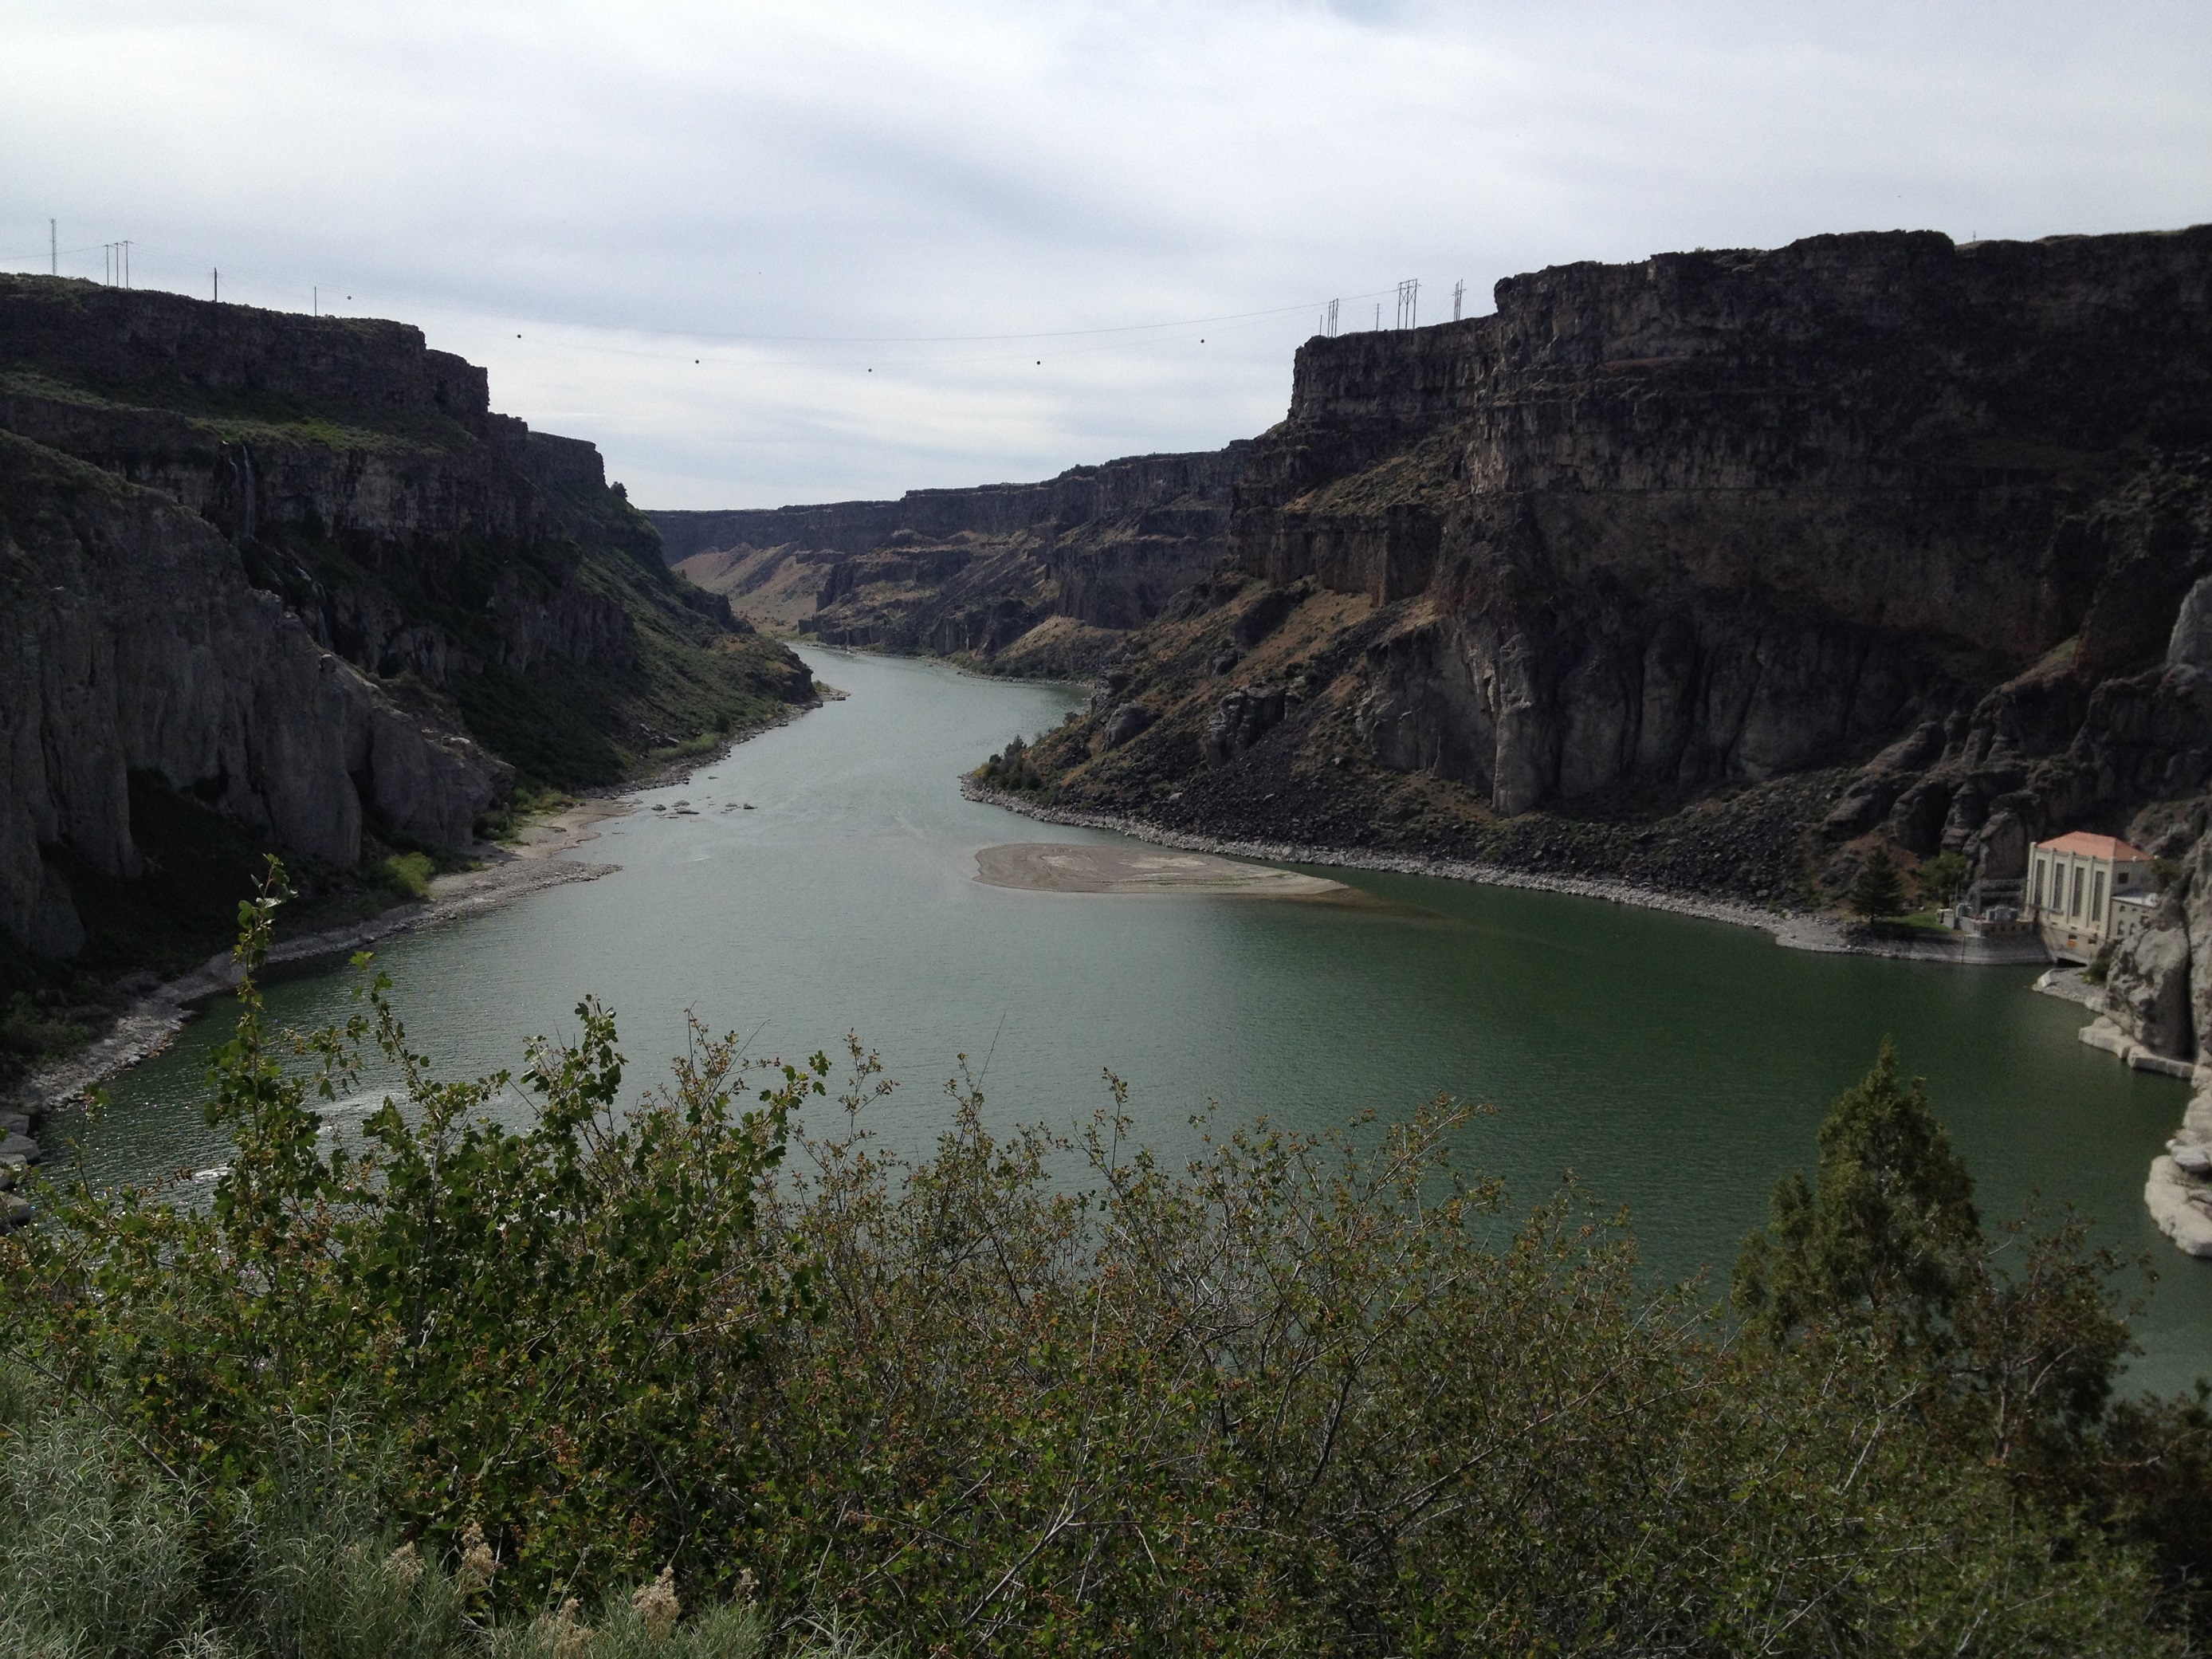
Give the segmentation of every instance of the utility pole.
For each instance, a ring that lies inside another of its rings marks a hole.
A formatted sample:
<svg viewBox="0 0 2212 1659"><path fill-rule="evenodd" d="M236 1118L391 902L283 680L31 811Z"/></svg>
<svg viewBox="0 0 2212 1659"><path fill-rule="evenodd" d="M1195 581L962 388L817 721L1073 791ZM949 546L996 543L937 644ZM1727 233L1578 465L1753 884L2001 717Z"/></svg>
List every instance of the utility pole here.
<svg viewBox="0 0 2212 1659"><path fill-rule="evenodd" d="M1403 330L1416 326L1419 279L1407 279L1398 283L1396 289L1397 313L1397 328Z"/></svg>
<svg viewBox="0 0 2212 1659"><path fill-rule="evenodd" d="M127 288L131 286L130 263L131 240L127 239L121 243L123 285Z"/></svg>
<svg viewBox="0 0 2212 1659"><path fill-rule="evenodd" d="M311 302L313 315L319 317L319 287L311 287Z"/></svg>
<svg viewBox="0 0 2212 1659"><path fill-rule="evenodd" d="M219 304L220 299L219 276L219 268L215 268L210 270L213 285L213 302Z"/></svg>
<svg viewBox="0 0 2212 1659"><path fill-rule="evenodd" d="M1455 283L1453 296L1453 310L1452 316L1455 322L1462 319L1463 300L1466 284L1462 279Z"/></svg>
<svg viewBox="0 0 2212 1659"><path fill-rule="evenodd" d="M1332 299L1328 303L1327 313L1327 334L1333 338L1338 334L1339 300Z"/></svg>
<svg viewBox="0 0 2212 1659"><path fill-rule="evenodd" d="M1378 301L1375 305L1374 311L1374 328L1376 331L1379 331L1380 326L1380 305Z"/></svg>
<svg viewBox="0 0 2212 1659"><path fill-rule="evenodd" d="M58 276L58 231L56 220L50 218L50 274Z"/></svg>

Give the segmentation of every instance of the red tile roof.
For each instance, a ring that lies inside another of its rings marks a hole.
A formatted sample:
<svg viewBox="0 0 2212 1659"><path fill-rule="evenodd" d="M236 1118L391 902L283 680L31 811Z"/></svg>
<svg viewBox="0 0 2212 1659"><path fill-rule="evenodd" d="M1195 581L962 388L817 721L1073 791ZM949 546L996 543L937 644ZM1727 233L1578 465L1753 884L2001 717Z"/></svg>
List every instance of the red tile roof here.
<svg viewBox="0 0 2212 1659"><path fill-rule="evenodd" d="M2152 861L2150 854L2117 837L2082 832L2072 832L2051 841L2037 843L2038 849L2119 861Z"/></svg>

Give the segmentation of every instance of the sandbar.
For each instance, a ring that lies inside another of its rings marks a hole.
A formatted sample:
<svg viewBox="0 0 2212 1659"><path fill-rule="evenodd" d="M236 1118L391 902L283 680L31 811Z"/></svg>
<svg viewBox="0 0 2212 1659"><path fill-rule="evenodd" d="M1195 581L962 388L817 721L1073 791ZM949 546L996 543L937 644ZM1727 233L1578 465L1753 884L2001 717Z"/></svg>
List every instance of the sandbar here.
<svg viewBox="0 0 2212 1659"><path fill-rule="evenodd" d="M1174 851L1145 845L1120 846L1023 842L986 848L976 853L977 882L1005 888L1059 892L1322 898L1353 893L1346 884L1323 878L1237 861L1207 854Z"/></svg>

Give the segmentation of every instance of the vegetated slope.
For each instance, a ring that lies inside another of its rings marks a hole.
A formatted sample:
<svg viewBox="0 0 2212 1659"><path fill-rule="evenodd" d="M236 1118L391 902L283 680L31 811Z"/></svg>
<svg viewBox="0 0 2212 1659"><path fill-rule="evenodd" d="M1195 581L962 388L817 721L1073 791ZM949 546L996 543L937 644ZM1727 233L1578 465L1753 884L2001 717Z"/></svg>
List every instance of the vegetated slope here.
<svg viewBox="0 0 2212 1659"><path fill-rule="evenodd" d="M1771 900L1832 898L1877 839L1916 860L1956 850L1987 899L2015 891L2033 840L2075 826L2127 833L2176 858L2201 835L2212 760L2212 627L2177 623L2212 606L2206 445L2212 441L2212 228L2174 233L1957 246L1934 233L1817 237L1774 252L1695 252L1627 266L1569 265L1501 283L1495 315L1427 329L1313 340L1299 351L1290 416L1258 441L1237 489L1229 565L1134 638L1083 723L1031 751L1063 800L1198 831L1468 854Z"/></svg>
<svg viewBox="0 0 2212 1659"><path fill-rule="evenodd" d="M280 848L325 871L356 865L366 847L459 848L513 787L612 784L642 757L761 721L813 694L804 665L665 569L655 531L605 478L597 451L489 411L485 374L397 323L289 315L69 281L9 276L0 288L0 547L8 561L6 688L0 723L0 925L16 978L23 951L67 958L87 945L76 888L137 881L227 836ZM221 820L158 848L146 840L198 808ZM118 965L94 939L90 960Z"/></svg>
<svg viewBox="0 0 2212 1659"><path fill-rule="evenodd" d="M671 562L698 585L727 596L736 611L764 626L795 630L830 643L947 654L994 672L1028 675L1087 673L1124 633L1151 619L1173 593L1208 573L1225 553L1231 489L1252 447L1241 441L1218 452L1134 457L1070 471L1044 483L911 491L899 500L747 511L653 511Z"/></svg>

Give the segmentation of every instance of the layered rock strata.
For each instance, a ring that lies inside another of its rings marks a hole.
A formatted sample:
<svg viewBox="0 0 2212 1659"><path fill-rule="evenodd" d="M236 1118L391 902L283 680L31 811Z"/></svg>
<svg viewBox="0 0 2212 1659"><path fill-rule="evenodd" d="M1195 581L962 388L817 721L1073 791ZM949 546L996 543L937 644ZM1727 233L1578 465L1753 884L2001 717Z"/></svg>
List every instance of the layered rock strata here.
<svg viewBox="0 0 2212 1659"><path fill-rule="evenodd" d="M1210 572L1225 551L1231 489L1252 447L1240 442L1218 452L1136 457L1074 469L1043 483L911 491L896 501L863 501L749 511L652 513L672 562L701 585L726 594L740 611L789 625L830 643L968 656L991 663L1006 653L1027 672L1098 655L1109 635L1140 627L1175 593ZM1055 619L1066 624L1028 641L1048 659L1033 664L1024 639Z"/></svg>

